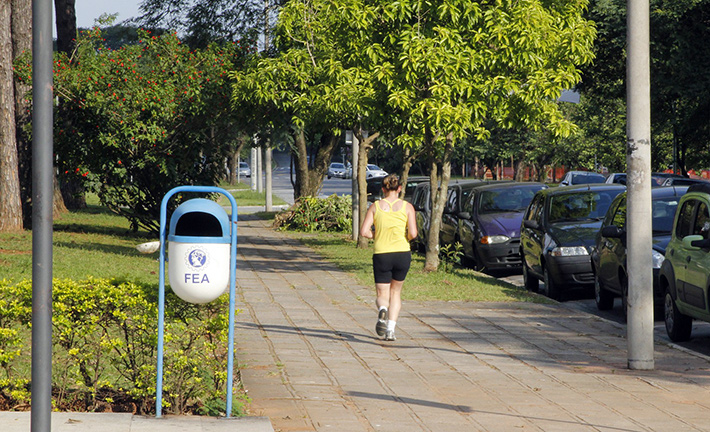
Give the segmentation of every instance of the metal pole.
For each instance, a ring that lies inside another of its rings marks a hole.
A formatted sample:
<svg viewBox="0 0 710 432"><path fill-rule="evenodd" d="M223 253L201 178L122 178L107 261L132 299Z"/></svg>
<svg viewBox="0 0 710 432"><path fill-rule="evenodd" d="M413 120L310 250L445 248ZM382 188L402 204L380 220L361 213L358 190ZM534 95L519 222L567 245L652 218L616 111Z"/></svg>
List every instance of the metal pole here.
<svg viewBox="0 0 710 432"><path fill-rule="evenodd" d="M256 148L252 146L251 151L251 190L256 192L257 188L257 157Z"/></svg>
<svg viewBox="0 0 710 432"><path fill-rule="evenodd" d="M649 0L628 0L628 32L627 37L628 47L627 70L627 160L628 220L632 220L633 224L627 224L628 270L628 307L627 324L628 368L638 370L650 370L654 369L652 268L651 207L650 148L651 144L650 129L650 60L649 33Z"/></svg>
<svg viewBox="0 0 710 432"><path fill-rule="evenodd" d="M33 0L33 105L32 122L33 132L32 155L32 225L33 235L32 301L31 418L31 432L49 432L51 428L52 401L51 397L52 381L52 298L53 224L53 94L52 82L53 76L52 2L48 0Z"/></svg>
<svg viewBox="0 0 710 432"><path fill-rule="evenodd" d="M354 133L350 132L352 135L352 167L351 171L352 175L352 222L353 220L352 239L357 242L359 235L359 196L357 171L359 156L359 141Z"/></svg>

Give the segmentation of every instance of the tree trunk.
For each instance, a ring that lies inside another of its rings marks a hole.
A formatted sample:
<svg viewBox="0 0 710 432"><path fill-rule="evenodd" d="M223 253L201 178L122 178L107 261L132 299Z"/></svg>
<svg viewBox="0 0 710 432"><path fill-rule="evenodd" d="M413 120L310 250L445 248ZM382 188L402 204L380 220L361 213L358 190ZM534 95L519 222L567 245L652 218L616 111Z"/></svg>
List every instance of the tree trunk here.
<svg viewBox="0 0 710 432"><path fill-rule="evenodd" d="M359 142L358 166L352 168L357 170L358 197L359 199L358 206L360 223L364 221L366 212L368 207L367 200L367 196L366 167L368 163L368 152L373 146L373 142L380 136L379 132L375 132L367 137L364 136L364 132L360 126L353 129L353 133L357 138ZM357 248L367 248L369 243L368 239L358 235Z"/></svg>
<svg viewBox="0 0 710 432"><path fill-rule="evenodd" d="M56 17L57 41L57 51L66 53L70 58L76 44L77 31L75 7L75 0L54 0Z"/></svg>
<svg viewBox="0 0 710 432"><path fill-rule="evenodd" d="M30 230L32 215L31 204L32 184L31 161L31 136L27 129L31 121L31 107L29 98L31 86L14 78L15 117L17 154L18 160L18 170L24 227ZM32 5L31 0L11 0L11 24L13 48L13 60L17 60L20 56L30 54L32 49Z"/></svg>
<svg viewBox="0 0 710 432"><path fill-rule="evenodd" d="M0 6L0 232L12 232L21 230L23 225L19 175L18 170L19 166L16 139L15 106L13 67L13 52L11 22L12 5L10 1L1 1Z"/></svg>
<svg viewBox="0 0 710 432"><path fill-rule="evenodd" d="M249 139L248 136L240 134L237 139L237 143L236 147L232 153L228 158L229 173L229 185L236 185L237 181L239 165L239 157L242 150L244 146Z"/></svg>
<svg viewBox="0 0 710 432"><path fill-rule="evenodd" d="M294 200L298 200L301 196L305 196L304 190L309 189L308 162L308 153L306 140L304 130L298 130L295 134L294 138L295 148L293 154L295 158L295 165L296 177L294 189Z"/></svg>
<svg viewBox="0 0 710 432"><path fill-rule="evenodd" d="M427 242L427 248L425 259L424 271L437 271L439 263L439 248L440 242L439 235L443 213L447 198L448 188L451 172L451 160L453 153L453 139L450 133L446 139L446 143L440 160L432 159L431 166L430 185L432 204L431 216Z"/></svg>

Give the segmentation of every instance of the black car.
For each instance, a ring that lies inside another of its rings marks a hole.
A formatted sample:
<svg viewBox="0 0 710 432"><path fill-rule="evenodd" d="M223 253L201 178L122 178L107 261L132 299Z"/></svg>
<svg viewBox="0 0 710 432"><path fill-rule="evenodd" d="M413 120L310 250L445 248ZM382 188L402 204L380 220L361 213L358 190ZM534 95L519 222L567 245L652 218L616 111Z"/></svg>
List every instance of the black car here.
<svg viewBox="0 0 710 432"><path fill-rule="evenodd" d="M569 171L561 181L559 186L570 186L584 184L590 184L605 183L607 178L603 175L598 173L585 171Z"/></svg>
<svg viewBox="0 0 710 432"><path fill-rule="evenodd" d="M466 202L472 190L477 187L487 184L487 182L477 179L470 180L460 180L450 182L448 187L447 200L442 216L440 235L440 245L444 246L446 245L453 244L458 240L458 236L459 214L462 210L462 204Z"/></svg>
<svg viewBox="0 0 710 432"><path fill-rule="evenodd" d="M473 268L480 271L485 269L494 270L500 269L519 268L521 264L519 249L520 239L520 228L523 214L536 192L547 187L543 183L521 182L508 182L501 184L485 184L473 189L467 201L462 206L463 211L458 214L459 226L457 240L462 244L464 263Z"/></svg>
<svg viewBox="0 0 710 432"><path fill-rule="evenodd" d="M626 240L627 204L625 192L616 197L609 208L595 241L595 247L592 254L592 261L595 278L595 301L599 310L607 310L612 309L615 297L620 296L622 300L622 310L626 316L627 306L628 272L626 266L627 257ZM672 226L680 197L687 191L688 187L665 187L652 189L652 236L653 280L654 304L657 311L663 310L664 293L659 289L658 278L659 271L664 259L665 251L671 237Z"/></svg>
<svg viewBox="0 0 710 432"><path fill-rule="evenodd" d="M661 186L665 187L672 186L690 186L696 184L706 184L710 183L706 180L702 179L670 177L664 180Z"/></svg>
<svg viewBox="0 0 710 432"><path fill-rule="evenodd" d="M559 299L562 293L572 289L593 289L594 279L590 256L590 250L594 244L595 236L611 203L616 196L625 190L625 186L617 184L590 184L546 189L537 192L525 213L521 227L520 246L524 283L528 290L537 291L540 279L544 281L544 292L548 297Z"/></svg>
<svg viewBox="0 0 710 432"><path fill-rule="evenodd" d="M412 247L416 250L421 251L425 251L427 242L430 222L431 209L430 186L430 182L423 182L418 184L415 188L412 196L411 203L416 211L415 215L418 235L412 242Z"/></svg>
<svg viewBox="0 0 710 432"><path fill-rule="evenodd" d="M373 202L383 197L382 192L382 183L385 177L374 177L366 179L367 187L367 199L369 202ZM425 176L415 176L411 177L408 177L405 189L404 200L411 201L416 186L420 183L429 181L429 177Z"/></svg>

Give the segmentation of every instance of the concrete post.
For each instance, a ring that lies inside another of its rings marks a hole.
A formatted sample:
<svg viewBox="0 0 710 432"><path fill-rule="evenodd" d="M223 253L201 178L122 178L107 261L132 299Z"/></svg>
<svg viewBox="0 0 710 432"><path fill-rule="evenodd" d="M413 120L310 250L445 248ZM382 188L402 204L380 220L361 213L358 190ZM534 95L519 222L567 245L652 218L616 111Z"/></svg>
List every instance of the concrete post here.
<svg viewBox="0 0 710 432"><path fill-rule="evenodd" d="M628 46L627 69L627 192L628 220L634 222L627 224L628 272L628 308L627 323L628 367L635 370L652 370L654 366L653 324L652 235L650 156L650 57L649 34L649 0L628 0L628 31L627 38Z"/></svg>
<svg viewBox="0 0 710 432"><path fill-rule="evenodd" d="M257 155L257 192L262 193L264 189L263 170L263 148L260 144L256 149Z"/></svg>
<svg viewBox="0 0 710 432"><path fill-rule="evenodd" d="M265 184L266 188L265 201L265 211L269 212L273 210L273 201L272 192L273 188L272 173L272 150L271 143L267 141L265 152Z"/></svg>
<svg viewBox="0 0 710 432"><path fill-rule="evenodd" d="M353 230L352 237L354 241L357 241L359 236L359 196L357 170L359 155L358 157L359 149L359 142L356 136L350 130L349 132L352 137L352 212Z"/></svg>
<svg viewBox="0 0 710 432"><path fill-rule="evenodd" d="M257 170L258 162L257 151L255 147L251 147L251 190L256 192L257 188L257 181L258 175L257 177L258 168Z"/></svg>

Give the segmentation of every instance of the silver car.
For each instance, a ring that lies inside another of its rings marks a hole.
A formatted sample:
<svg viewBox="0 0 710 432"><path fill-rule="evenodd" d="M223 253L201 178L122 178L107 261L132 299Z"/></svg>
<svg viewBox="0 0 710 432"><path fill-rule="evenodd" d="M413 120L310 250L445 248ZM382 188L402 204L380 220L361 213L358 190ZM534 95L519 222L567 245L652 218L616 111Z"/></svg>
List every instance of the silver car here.
<svg viewBox="0 0 710 432"><path fill-rule="evenodd" d="M333 177L341 178L345 178L346 176L346 168L344 164L342 163L331 163L328 170L327 177L329 180Z"/></svg>

